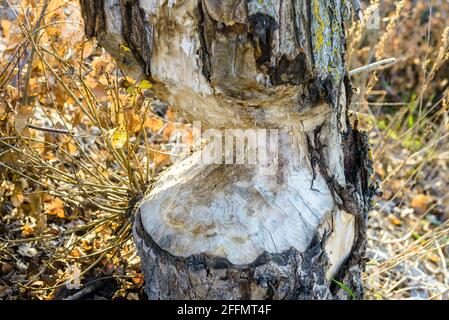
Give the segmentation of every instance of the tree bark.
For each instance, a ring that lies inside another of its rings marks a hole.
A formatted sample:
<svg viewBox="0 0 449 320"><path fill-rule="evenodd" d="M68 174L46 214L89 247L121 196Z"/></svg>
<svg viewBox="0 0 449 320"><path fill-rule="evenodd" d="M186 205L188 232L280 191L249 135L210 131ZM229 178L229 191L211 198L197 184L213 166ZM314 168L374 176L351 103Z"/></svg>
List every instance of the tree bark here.
<svg viewBox="0 0 449 320"><path fill-rule="evenodd" d="M153 82L155 93L190 120L200 121L204 129L259 129L278 130L276 154L270 154L276 167L275 174L268 174L260 164L204 164L204 155L211 150L202 146L161 174L135 208L134 235L145 276L145 289L150 299L348 299L348 287L356 298L363 298L361 275L364 265L367 216L373 189L370 182L371 164L367 135L351 125L348 115L352 89L345 64L345 22L352 16L348 0L176 0L80 0L87 37L93 37L114 56L124 70L136 79L147 77Z"/></svg>

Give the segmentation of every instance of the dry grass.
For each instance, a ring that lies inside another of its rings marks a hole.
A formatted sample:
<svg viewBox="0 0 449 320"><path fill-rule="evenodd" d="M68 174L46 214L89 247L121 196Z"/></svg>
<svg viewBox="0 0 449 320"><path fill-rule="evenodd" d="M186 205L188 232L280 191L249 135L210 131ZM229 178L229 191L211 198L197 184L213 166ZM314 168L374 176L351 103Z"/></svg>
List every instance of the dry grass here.
<svg viewBox="0 0 449 320"><path fill-rule="evenodd" d="M129 201L139 196L159 169L170 162L169 154L176 129L185 125L173 122L174 116L163 104L153 100L150 91L146 87L123 75L109 56L84 39L78 5L69 2L53 0L37 2L20 1L15 4L6 1L3 13L10 15L3 20L7 48L2 53L0 82L2 94L0 132L0 201L1 205L0 252L1 267L0 298L38 298L47 299L67 296L66 284L74 275L74 268L78 269L83 284L105 277L112 280L102 286L110 287L107 298L136 298L142 295L139 265L130 235L131 230Z"/></svg>
<svg viewBox="0 0 449 320"><path fill-rule="evenodd" d="M87 298L143 299L142 278L130 234L129 200L139 196L157 172L170 163L170 154L180 143L191 144L191 136L180 136L178 128L188 132L189 127L162 103L154 99L148 84L144 86L125 76L105 52L83 38L79 10L75 2L61 1L8 1L0 9L0 206L0 299L27 298L48 299L69 297L76 291L67 289L65 283L73 277L75 266L81 272L81 285L104 293ZM348 61L352 70L380 59L395 57L398 63L386 70L356 74L352 80L358 90L353 100L352 112L371 133L376 177L383 192L370 215L368 262L365 278L368 299L424 298L429 299L448 299L449 287L448 263L449 193L447 165L449 158L448 26L449 4L445 1L432 1L432 7L425 1L373 1L365 11L366 18L379 7L383 18L380 30L368 30L363 22L354 23L348 35Z"/></svg>
<svg viewBox="0 0 449 320"><path fill-rule="evenodd" d="M449 4L443 1L432 1L433 8L427 2L399 1L384 1L380 8L382 16L386 16L381 23L381 30L366 30L361 23L352 27L349 50L353 53L348 58L353 68L369 63L374 60L392 57L397 59L397 64L390 69L354 77L353 82L358 91L352 109L371 131L376 177L379 181L383 196L375 200L376 205L370 216L369 243L369 261L365 277L368 299L405 299L409 298L448 299L449 275L447 270L449 218L448 180L449 176L447 169L449 151L448 86L448 72L447 63L449 51L447 16L449 12ZM379 1L372 1L371 6L366 9L365 17L379 7Z"/></svg>

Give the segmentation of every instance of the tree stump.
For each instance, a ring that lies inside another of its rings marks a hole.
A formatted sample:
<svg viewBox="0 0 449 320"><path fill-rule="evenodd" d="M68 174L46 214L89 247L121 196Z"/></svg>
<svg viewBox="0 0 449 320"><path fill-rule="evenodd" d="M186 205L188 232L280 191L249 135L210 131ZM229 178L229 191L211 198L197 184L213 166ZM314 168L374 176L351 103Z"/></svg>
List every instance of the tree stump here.
<svg viewBox="0 0 449 320"><path fill-rule="evenodd" d="M156 94L188 119L198 122L214 136L215 147L222 151L220 138L227 137L233 146L212 162L204 162L211 154L210 144L194 150L191 155L171 166L158 177L135 209L134 236L145 277L145 289L150 299L347 299L350 295L337 282L343 283L358 299L363 297L361 278L364 262L367 215L372 191L370 180L371 168L366 134L351 126L348 115L352 89L345 64L345 22L351 18L350 2L346 0L222 0L139 0L80 0L87 37L93 37L116 58L121 67L136 79L147 77L152 80ZM238 145L256 141L253 147L244 146L246 155L266 144L267 133L275 133L276 148L266 155L270 168L259 162L246 163L236 162Z"/></svg>

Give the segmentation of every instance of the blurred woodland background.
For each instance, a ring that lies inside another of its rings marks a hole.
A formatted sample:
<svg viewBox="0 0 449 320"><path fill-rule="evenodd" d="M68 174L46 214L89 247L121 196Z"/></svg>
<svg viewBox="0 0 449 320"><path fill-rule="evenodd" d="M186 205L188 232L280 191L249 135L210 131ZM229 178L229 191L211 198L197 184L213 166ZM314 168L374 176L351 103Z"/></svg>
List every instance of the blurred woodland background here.
<svg viewBox="0 0 449 320"><path fill-rule="evenodd" d="M78 1L56 0L0 0L0 299L145 299L139 258L135 254L129 217L132 205L129 200L138 198L159 171L169 165L180 146L192 144L190 125L171 110L169 106L154 98L150 81L137 81L125 75L106 52L85 38ZM381 191L370 214L368 261L365 277L366 299L449 299L449 10L449 0L397 1L391 0L377 1L362 1L365 19L378 12L380 17L379 29L373 29L363 21L357 21L348 26L347 61L351 70L385 58L396 57L397 63L388 69L354 75L351 80L357 91L352 103L352 116L359 118L359 126L370 132L376 179Z"/></svg>

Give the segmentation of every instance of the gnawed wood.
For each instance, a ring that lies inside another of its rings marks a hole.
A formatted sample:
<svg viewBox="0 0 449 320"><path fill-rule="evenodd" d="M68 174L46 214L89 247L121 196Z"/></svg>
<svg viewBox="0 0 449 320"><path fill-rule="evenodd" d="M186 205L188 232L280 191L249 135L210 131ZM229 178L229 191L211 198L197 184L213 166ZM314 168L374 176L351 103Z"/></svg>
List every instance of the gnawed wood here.
<svg viewBox="0 0 449 320"><path fill-rule="evenodd" d="M264 252L273 253L283 252L292 247L301 252L305 252L317 232L318 227L327 217L336 215L337 207L324 179L318 171L314 176L309 159L297 155L307 155L309 151L303 148L307 145L305 136L299 132L294 133L280 133L279 159L274 160L278 163L274 176L260 165L238 165L204 164L201 156L204 151L198 151L180 163L166 170L140 206L142 222L146 231L160 247L173 255L185 257L203 252L228 259L232 264L249 264ZM350 247L343 254L349 255Z"/></svg>
<svg viewBox="0 0 449 320"><path fill-rule="evenodd" d="M162 100L168 101L188 118L216 128L264 126L291 126L312 106L327 102L337 92L330 92L340 82L344 75L343 55L344 51L344 30L342 26L348 10L344 1L336 0L334 4L322 1L268 1L262 5L258 0L248 1L245 7L241 2L229 1L218 2L205 0L174 1L172 5L157 0L147 1L126 1L126 11L119 0L95 1L82 0L86 24L86 35L97 37L99 43L109 51L129 74L136 78L151 74L153 80L162 84L156 92ZM234 10L230 17L222 16L226 10ZM132 33L128 25L130 20L134 21ZM128 51L124 48L138 48ZM139 35L139 40L131 40Z"/></svg>

